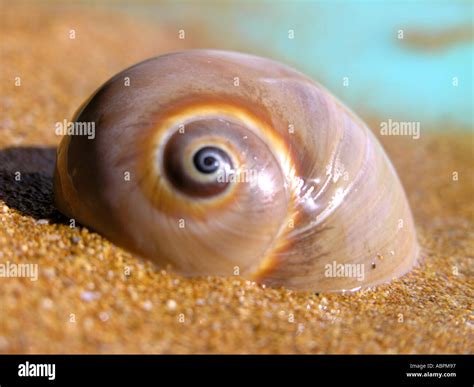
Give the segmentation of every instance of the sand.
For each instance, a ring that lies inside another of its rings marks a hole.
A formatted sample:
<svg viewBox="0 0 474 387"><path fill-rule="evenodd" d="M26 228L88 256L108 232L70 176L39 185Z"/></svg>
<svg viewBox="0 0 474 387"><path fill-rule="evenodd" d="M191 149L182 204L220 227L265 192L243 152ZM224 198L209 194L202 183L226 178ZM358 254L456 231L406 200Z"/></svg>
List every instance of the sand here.
<svg viewBox="0 0 474 387"><path fill-rule="evenodd" d="M164 270L115 246L99 235L79 225L72 227L52 206L52 174L55 158L55 147L61 139L54 134L54 123L69 118L85 97L109 77L129 65L160 52L196 46L192 41L179 41L163 27L140 24L119 15L108 15L99 10L75 12L70 8L35 9L5 7L0 29L1 41L0 202L0 264L38 264L38 278L0 278L0 352L5 353L473 353L473 302L474 206L473 139L446 122L423 132L419 140L403 137L381 137L383 144L399 172L414 213L422 254L420 265L407 275L388 284L353 293L323 294L266 288L238 277L187 279ZM122 37L113 36L117 23L121 25ZM76 29L76 39L69 39L69 29ZM451 135L434 131L451 127ZM15 86L15 77L21 77L21 86ZM458 180L453 180L453 172L458 172Z"/></svg>

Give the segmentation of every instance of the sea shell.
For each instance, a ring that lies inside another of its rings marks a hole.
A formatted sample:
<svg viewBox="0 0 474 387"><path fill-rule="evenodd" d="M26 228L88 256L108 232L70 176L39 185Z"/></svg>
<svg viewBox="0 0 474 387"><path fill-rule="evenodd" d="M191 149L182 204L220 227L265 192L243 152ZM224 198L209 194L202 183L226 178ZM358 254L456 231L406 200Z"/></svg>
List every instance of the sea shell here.
<svg viewBox="0 0 474 387"><path fill-rule="evenodd" d="M233 52L205 50L191 50L152 58L123 71L104 84L75 114L72 134L64 136L58 151L54 185L55 203L60 211L99 232L115 243L186 276L236 275L268 285L317 291L349 290L381 283L406 273L416 262L418 249L412 216L404 191L393 167L380 144L364 123L321 86L299 72L269 59ZM87 124L94 126L93 136L80 131Z"/></svg>

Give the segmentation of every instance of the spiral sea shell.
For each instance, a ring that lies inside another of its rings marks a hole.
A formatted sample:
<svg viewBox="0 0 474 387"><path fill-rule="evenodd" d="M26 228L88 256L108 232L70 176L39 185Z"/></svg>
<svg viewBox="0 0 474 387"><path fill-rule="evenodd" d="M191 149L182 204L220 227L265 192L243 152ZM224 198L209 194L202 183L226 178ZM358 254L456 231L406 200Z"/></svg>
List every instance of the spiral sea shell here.
<svg viewBox="0 0 474 387"><path fill-rule="evenodd" d="M115 243L187 276L214 275L239 275L268 285L322 291L351 289L380 283L407 272L417 260L418 248L411 212L397 174L378 141L364 123L323 88L297 71L268 59L232 52L204 50L194 50L160 56L140 63L123 71L104 84L77 112L73 122L95 124L95 136L76 134L64 136L58 151L54 188L56 206L65 214L101 233Z"/></svg>

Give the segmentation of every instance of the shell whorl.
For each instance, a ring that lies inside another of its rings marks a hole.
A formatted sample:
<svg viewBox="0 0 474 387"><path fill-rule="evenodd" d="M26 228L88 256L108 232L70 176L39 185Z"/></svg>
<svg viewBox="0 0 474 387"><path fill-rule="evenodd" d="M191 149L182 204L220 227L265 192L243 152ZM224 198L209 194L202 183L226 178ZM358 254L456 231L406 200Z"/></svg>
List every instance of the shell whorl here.
<svg viewBox="0 0 474 387"><path fill-rule="evenodd" d="M405 273L415 262L418 250L412 217L404 192L394 169L379 143L364 123L319 85L295 70L264 58L224 51L195 50L161 56L145 61L125 70L104 84L75 115L74 122L95 122L96 134L92 140L84 136L66 136L60 145L55 176L55 203L62 212L101 233L116 243L185 275L231 275L237 272L244 277L275 286L317 290L341 290L376 284ZM359 264L364 266L364 281L350 276L327 276L326 267L334 264ZM371 263L377 255L387 257L372 270ZM196 169L196 158L209 156L205 164ZM124 77L130 78L130 86L124 86Z"/></svg>

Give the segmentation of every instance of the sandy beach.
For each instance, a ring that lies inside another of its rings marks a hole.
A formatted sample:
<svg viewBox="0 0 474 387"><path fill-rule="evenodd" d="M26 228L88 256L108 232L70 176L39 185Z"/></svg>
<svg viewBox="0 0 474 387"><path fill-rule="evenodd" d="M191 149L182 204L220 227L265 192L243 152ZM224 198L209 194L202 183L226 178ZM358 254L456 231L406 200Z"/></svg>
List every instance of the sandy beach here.
<svg viewBox="0 0 474 387"><path fill-rule="evenodd" d="M352 293L322 294L267 288L237 277L187 279L160 268L115 246L100 235L80 225L73 227L52 205L52 177L55 160L55 148L61 139L54 132L54 123L71 117L77 107L102 83L127 66L156 54L197 46L191 39L180 41L163 27L138 23L118 14L110 15L98 10L77 12L65 7L31 9L3 6L3 19L0 25L1 44L0 147L0 264L37 264L37 278L0 278L0 353L472 353L474 326L473 302L474 288L474 173L473 136L445 121L422 132L420 138L386 136L379 137L397 170L407 193L415 219L422 254L418 266L410 273L385 285ZM373 129L380 120L358 111ZM114 37L114 27L121 25L122 37ZM70 39L71 28L75 30L75 39Z"/></svg>

